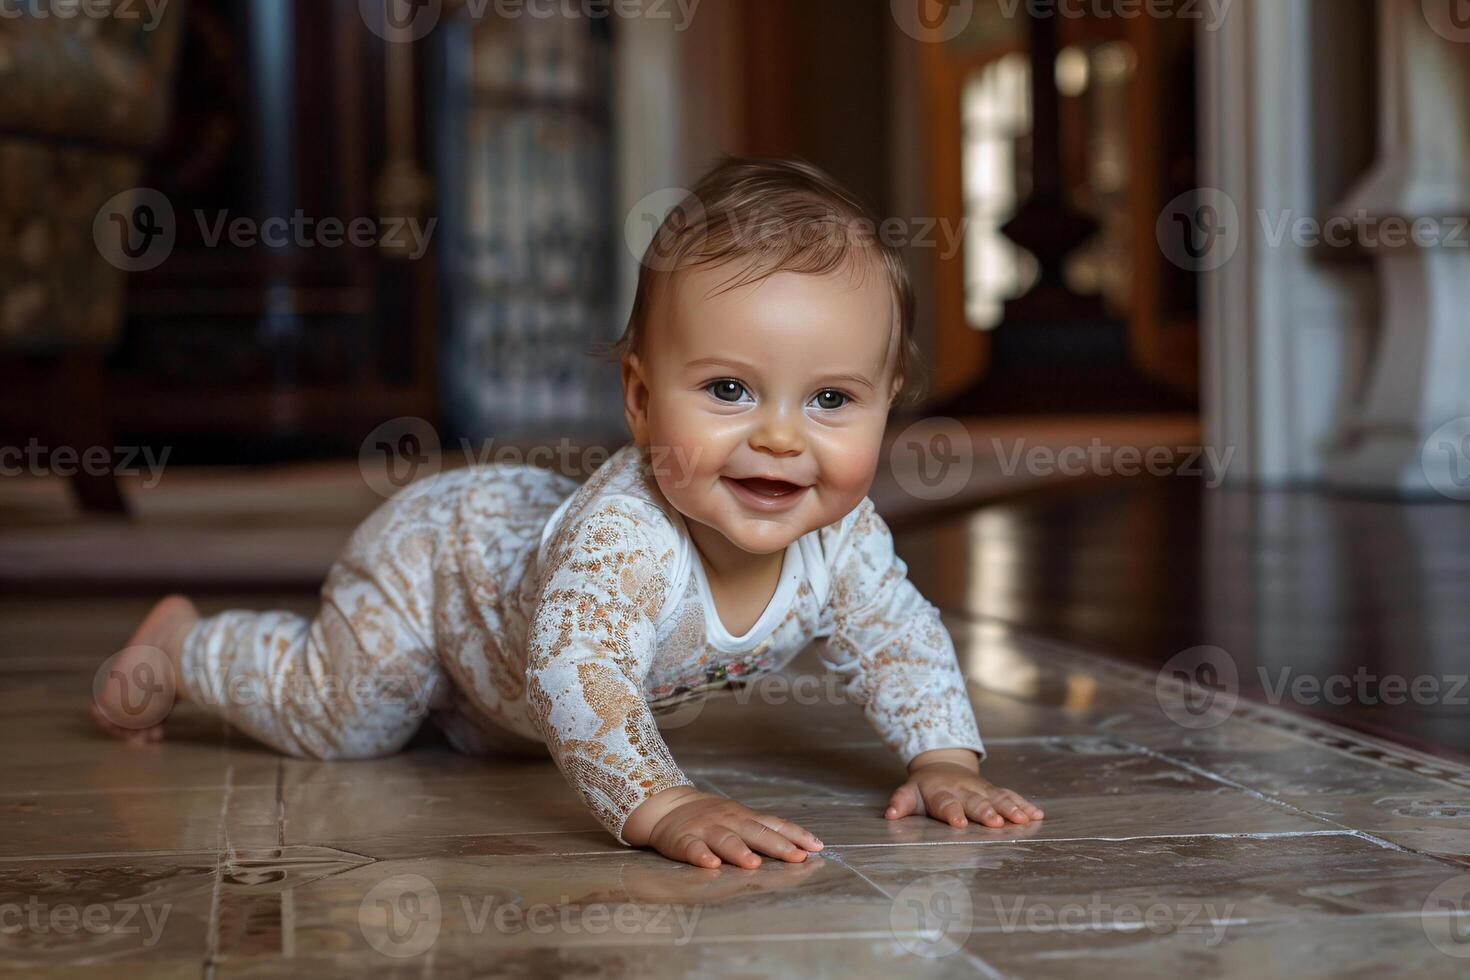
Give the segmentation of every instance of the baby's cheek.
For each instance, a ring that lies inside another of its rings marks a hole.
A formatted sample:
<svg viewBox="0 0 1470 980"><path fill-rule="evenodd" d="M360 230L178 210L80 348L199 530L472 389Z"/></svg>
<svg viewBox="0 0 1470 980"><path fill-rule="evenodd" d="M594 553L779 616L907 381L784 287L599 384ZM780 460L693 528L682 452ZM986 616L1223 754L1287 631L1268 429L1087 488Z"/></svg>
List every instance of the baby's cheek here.
<svg viewBox="0 0 1470 980"><path fill-rule="evenodd" d="M830 447L822 459L822 479L829 497L844 502L846 509L851 509L866 495L872 484L880 454L877 440L846 440Z"/></svg>
<svg viewBox="0 0 1470 980"><path fill-rule="evenodd" d="M657 480L666 497L682 512L689 513L689 507L698 505L689 496L698 494L698 488L707 486L712 477L719 472L728 453L718 428L700 424L687 413L667 412L651 430L651 447Z"/></svg>

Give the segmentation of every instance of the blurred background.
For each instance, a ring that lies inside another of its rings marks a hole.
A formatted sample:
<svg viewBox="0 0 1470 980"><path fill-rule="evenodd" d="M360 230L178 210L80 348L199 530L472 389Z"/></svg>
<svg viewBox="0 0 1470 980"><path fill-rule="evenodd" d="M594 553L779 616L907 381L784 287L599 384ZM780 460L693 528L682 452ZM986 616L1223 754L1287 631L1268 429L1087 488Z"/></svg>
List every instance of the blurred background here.
<svg viewBox="0 0 1470 980"><path fill-rule="evenodd" d="M60 620L116 616L120 643L139 598L177 589L212 597L311 596L351 527L409 477L470 462L528 461L585 476L624 438L614 367L587 352L622 332L644 243L684 189L723 153L809 159L865 198L911 263L928 377L925 401L895 421L874 495L924 590L947 610L1154 666L1199 647L1222 652L1250 694L1274 671L1452 679L1467 671L1470 471L1469 368L1470 12L1459 0L1185 0L1149 3L994 0L10 0L0 18L0 577L11 643L34 643ZM1297 700L1292 706L1440 752L1470 751L1464 704L1443 695L1425 702Z"/></svg>

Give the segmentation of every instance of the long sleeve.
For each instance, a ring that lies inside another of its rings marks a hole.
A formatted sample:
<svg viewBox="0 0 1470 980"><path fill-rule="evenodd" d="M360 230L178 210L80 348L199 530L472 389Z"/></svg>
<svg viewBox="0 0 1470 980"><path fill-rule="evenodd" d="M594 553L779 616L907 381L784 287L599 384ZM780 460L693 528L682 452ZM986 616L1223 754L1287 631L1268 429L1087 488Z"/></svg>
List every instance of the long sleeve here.
<svg viewBox="0 0 1470 980"><path fill-rule="evenodd" d="M562 772L598 820L623 845L622 826L638 805L662 789L693 784L677 767L642 696L640 684L656 651L656 619L668 589L661 553L651 542L648 517L629 501L607 501L590 514L572 518L556 533L547 549L539 599L530 627L526 675L529 715Z"/></svg>
<svg viewBox="0 0 1470 980"><path fill-rule="evenodd" d="M881 738L907 764L920 753L938 748L968 748L986 755L951 639L936 610L907 579L905 564L894 553L891 533L866 498L853 514L842 522L826 545L831 548L831 592L827 608L828 640L823 659L827 667L846 681L847 696L862 707L866 718Z"/></svg>

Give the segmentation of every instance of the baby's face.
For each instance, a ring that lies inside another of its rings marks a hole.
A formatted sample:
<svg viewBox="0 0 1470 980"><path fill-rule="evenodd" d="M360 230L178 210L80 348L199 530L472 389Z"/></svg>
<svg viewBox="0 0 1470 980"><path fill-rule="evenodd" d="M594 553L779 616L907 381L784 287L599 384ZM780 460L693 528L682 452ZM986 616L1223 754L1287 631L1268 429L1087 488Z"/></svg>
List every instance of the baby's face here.
<svg viewBox="0 0 1470 980"><path fill-rule="evenodd" d="M646 326L641 355L625 359L624 381L628 420L638 445L653 448L656 478L664 495L686 518L715 530L741 550L760 555L778 552L802 535L840 520L860 502L872 484L894 386L893 371L896 349L893 302L884 275L873 266L858 272L845 268L823 276L780 272L758 282L720 291L737 270L721 266L680 271L665 288Z"/></svg>

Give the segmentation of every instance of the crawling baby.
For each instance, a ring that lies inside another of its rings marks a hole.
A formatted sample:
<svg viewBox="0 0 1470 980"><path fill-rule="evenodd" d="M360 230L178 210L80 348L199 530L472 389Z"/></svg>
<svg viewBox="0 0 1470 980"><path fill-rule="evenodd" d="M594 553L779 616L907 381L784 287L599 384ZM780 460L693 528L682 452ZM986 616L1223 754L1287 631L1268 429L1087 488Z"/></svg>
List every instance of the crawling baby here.
<svg viewBox="0 0 1470 980"><path fill-rule="evenodd" d="M594 816L618 841L701 867L758 867L761 854L798 863L824 844L798 824L699 789L680 771L660 734L655 712L729 683L781 670L810 640L825 638L823 661L910 773L885 808L888 820L922 813L961 828L971 819L991 828L1042 820L1041 809L978 774L985 753L949 636L934 607L916 591L866 493L874 478L886 421L912 359L913 296L899 253L873 234L869 212L828 176L802 163L727 159L715 167L659 228L643 260L632 314L620 345L624 408L633 443L615 454L583 485L533 466L469 466L410 484L360 525L328 575L314 620L285 612L230 611L202 619L184 596L167 596L144 619L117 665L120 677L153 655L176 680L178 696L207 707L255 739L291 755L325 760L373 758L400 750L428 715L464 753L548 752ZM123 725L124 685L102 685L93 709L101 728L131 740L158 738L163 721Z"/></svg>

